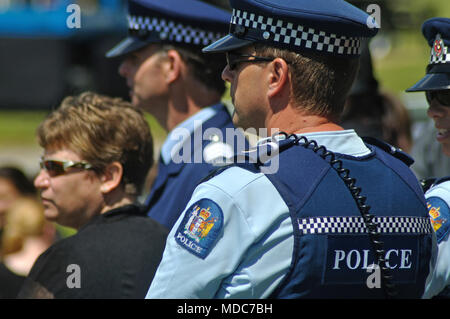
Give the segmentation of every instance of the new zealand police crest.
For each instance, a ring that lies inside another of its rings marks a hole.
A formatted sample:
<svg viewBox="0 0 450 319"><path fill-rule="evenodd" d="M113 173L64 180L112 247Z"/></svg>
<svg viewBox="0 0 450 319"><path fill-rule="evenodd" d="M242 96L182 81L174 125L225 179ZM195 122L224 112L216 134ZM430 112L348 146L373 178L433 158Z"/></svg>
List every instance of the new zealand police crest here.
<svg viewBox="0 0 450 319"><path fill-rule="evenodd" d="M203 259L208 255L218 236L222 228L223 222L223 214L221 209L214 201L207 199L201 199L192 205L186 212L184 217L175 234L175 239L178 244L193 254Z"/></svg>
<svg viewBox="0 0 450 319"><path fill-rule="evenodd" d="M439 243L445 238L450 231L450 209L446 202L440 198L435 196L428 198L427 202L427 206L431 220L438 242Z"/></svg>

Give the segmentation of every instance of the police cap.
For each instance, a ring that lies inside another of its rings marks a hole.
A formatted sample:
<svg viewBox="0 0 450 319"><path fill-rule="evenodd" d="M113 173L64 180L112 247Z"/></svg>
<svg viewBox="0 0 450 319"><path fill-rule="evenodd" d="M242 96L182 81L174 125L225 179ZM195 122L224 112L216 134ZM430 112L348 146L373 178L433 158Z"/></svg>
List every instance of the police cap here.
<svg viewBox="0 0 450 319"><path fill-rule="evenodd" d="M378 30L375 20L361 10L342 0L233 0L229 0L233 9L229 33L228 35L203 49L204 52L224 52L236 49L256 42L297 52L312 51L340 56L351 57L360 55L362 38L374 37Z"/></svg>
<svg viewBox="0 0 450 319"><path fill-rule="evenodd" d="M431 48L430 60L426 70L426 75L413 86L405 91L410 92L433 90L445 90L450 89L450 53L447 52L450 45L450 18L432 18L425 21L422 27L422 32L424 36Z"/></svg>
<svg viewBox="0 0 450 319"><path fill-rule="evenodd" d="M128 3L128 37L123 40L108 52L105 57L117 57L139 49L151 43L174 43L192 45L201 48L215 41L226 34L231 15L226 11L203 2L196 0L130 0Z"/></svg>

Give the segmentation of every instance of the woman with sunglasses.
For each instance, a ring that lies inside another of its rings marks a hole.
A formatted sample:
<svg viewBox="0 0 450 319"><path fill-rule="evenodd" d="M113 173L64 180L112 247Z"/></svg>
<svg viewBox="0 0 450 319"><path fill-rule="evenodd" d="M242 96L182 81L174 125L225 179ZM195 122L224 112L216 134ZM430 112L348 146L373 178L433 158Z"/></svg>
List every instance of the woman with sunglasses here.
<svg viewBox="0 0 450 319"><path fill-rule="evenodd" d="M431 57L426 76L406 91L413 92L424 91L429 105L427 113L429 117L433 119L437 132L436 140L442 145L442 150L445 155L450 156L450 54L448 50L450 46L450 18L433 18L424 22L422 31L431 48ZM450 176L434 179L430 188L426 191L427 205L438 244L438 255L432 278L428 283L424 294L425 298L438 297L450 297L450 242L449 238L450 228Z"/></svg>
<svg viewBox="0 0 450 319"><path fill-rule="evenodd" d="M161 258L168 230L147 216L135 200L140 193L148 171L153 162L153 144L148 125L141 112L122 100L89 93L64 99L60 107L54 111L42 122L37 131L38 142L45 150L40 162L41 170L34 183L39 190L46 219L77 229L77 233L56 243L40 256L34 265L20 293L18 298L143 298Z"/></svg>

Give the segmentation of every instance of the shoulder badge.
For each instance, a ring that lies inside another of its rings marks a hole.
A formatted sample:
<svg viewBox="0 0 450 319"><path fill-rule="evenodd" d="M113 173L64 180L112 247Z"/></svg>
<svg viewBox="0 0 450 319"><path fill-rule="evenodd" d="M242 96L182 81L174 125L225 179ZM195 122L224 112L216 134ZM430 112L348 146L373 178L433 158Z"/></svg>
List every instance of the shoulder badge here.
<svg viewBox="0 0 450 319"><path fill-rule="evenodd" d="M175 239L178 244L193 254L203 259L208 255L212 248L222 229L223 223L223 213L220 207L213 201L209 199L201 199L192 205L186 212L184 217L175 234Z"/></svg>
<svg viewBox="0 0 450 319"><path fill-rule="evenodd" d="M427 199L427 206L431 220L432 225L436 234L437 239L438 243L442 241L449 232L450 230L450 211L449 207L445 201L438 197L431 197Z"/></svg>

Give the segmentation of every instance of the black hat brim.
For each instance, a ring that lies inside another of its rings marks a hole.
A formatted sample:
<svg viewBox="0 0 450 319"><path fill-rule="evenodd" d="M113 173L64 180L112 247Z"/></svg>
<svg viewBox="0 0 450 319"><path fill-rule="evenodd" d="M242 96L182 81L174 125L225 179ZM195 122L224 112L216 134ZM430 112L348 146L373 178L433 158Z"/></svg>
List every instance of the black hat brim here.
<svg viewBox="0 0 450 319"><path fill-rule="evenodd" d="M450 73L428 73L423 78L414 85L406 90L406 92L416 92L432 90L446 90L450 89Z"/></svg>
<svg viewBox="0 0 450 319"><path fill-rule="evenodd" d="M117 45L107 52L105 56L108 58L111 58L123 56L131 52L136 51L140 49L153 42L155 42L159 39L153 39L156 41L152 41L152 39L148 38L146 38L144 42L144 40L137 37L131 36L129 36L123 40L117 44Z"/></svg>
<svg viewBox="0 0 450 319"><path fill-rule="evenodd" d="M221 53L230 51L235 50L239 48L247 46L253 43L254 41L247 40L241 39L231 34L229 34L224 37L218 40L206 47L202 49L202 52L207 53Z"/></svg>

